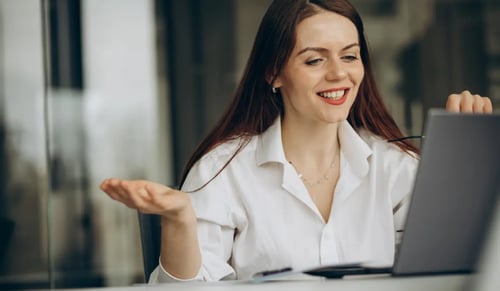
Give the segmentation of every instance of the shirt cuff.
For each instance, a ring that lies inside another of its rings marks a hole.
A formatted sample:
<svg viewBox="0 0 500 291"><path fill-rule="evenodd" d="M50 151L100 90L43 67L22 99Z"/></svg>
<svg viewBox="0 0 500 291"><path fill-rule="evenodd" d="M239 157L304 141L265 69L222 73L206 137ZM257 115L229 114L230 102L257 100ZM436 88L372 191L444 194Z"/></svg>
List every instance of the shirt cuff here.
<svg viewBox="0 0 500 291"><path fill-rule="evenodd" d="M150 284L157 283L178 282L202 281L203 281L203 278L201 268L200 269L198 273L195 277L187 279L184 279L178 278L172 275L163 268L160 261L159 262L157 268L152 272L149 281Z"/></svg>

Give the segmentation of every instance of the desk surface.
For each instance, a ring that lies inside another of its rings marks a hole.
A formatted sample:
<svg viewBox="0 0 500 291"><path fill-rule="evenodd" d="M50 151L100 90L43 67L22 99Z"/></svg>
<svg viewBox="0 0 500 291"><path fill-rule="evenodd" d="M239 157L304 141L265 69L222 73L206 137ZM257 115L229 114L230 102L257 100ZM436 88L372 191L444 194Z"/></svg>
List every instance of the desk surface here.
<svg viewBox="0 0 500 291"><path fill-rule="evenodd" d="M353 278L326 280L292 281L280 281L260 283L224 282L207 283L202 282L173 283L153 285L141 285L126 287L94 288L82 289L68 289L68 291L83 290L107 291L116 290L128 291L175 290L183 291L184 290L195 291L208 289L226 291L232 290L241 291L277 291L281 290L285 291L312 290L338 290L347 291L351 290L388 291L394 290L403 291L453 291L463 291L468 281L472 280L472 275L445 275L441 276L431 276L403 277L393 278L389 277Z"/></svg>

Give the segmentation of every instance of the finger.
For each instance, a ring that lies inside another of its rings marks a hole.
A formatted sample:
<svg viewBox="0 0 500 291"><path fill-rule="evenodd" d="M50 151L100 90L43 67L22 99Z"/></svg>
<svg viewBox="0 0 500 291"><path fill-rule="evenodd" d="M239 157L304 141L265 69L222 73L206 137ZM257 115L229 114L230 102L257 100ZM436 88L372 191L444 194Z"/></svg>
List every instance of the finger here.
<svg viewBox="0 0 500 291"><path fill-rule="evenodd" d="M103 189L103 187L104 189L106 184L107 186L107 180L109 179L105 179L100 183L99 187L102 191Z"/></svg>
<svg viewBox="0 0 500 291"><path fill-rule="evenodd" d="M124 203L126 202L129 203L130 201L129 196L126 190L123 185L124 180L114 178L112 179L111 179L109 183L109 187L110 191L113 191L118 198L118 200Z"/></svg>
<svg viewBox="0 0 500 291"><path fill-rule="evenodd" d="M474 113L480 113L484 112L484 105L483 98L479 95L475 94L474 96L473 94L473 103L472 108Z"/></svg>
<svg viewBox="0 0 500 291"><path fill-rule="evenodd" d="M460 112L471 113L473 112L474 98L471 93L467 90L465 91L464 91L460 94L461 98L460 103Z"/></svg>
<svg viewBox="0 0 500 291"><path fill-rule="evenodd" d="M101 183L101 189L113 199L125 205L129 208L134 209L141 211L147 210L148 206L146 202L142 198L134 196L131 192L126 190L130 187L130 182L125 180L121 180L116 178L110 178L112 179L107 179Z"/></svg>
<svg viewBox="0 0 500 291"><path fill-rule="evenodd" d="M169 197L171 193L169 193L169 188L165 187L161 187L160 185L150 184L146 184L148 185L144 185L144 190L147 192L152 204L162 211L168 210L166 211L168 211L171 206L171 197Z"/></svg>
<svg viewBox="0 0 500 291"><path fill-rule="evenodd" d="M141 185L143 186L138 187L136 191L135 190L134 200L135 205L138 210L143 213L152 213L159 214L163 211L162 206L160 201L162 196L161 193L155 193L148 191L146 185ZM158 197L155 201L154 197Z"/></svg>
<svg viewBox="0 0 500 291"><path fill-rule="evenodd" d="M99 186L99 187L102 191L106 191L106 190L109 186L110 178L106 178L108 179L103 180Z"/></svg>
<svg viewBox="0 0 500 291"><path fill-rule="evenodd" d="M446 107L447 110L453 112L460 112L460 103L461 97L457 94L453 94L449 95L447 100Z"/></svg>
<svg viewBox="0 0 500 291"><path fill-rule="evenodd" d="M150 201L154 204L157 204L158 200L158 199L161 194L157 193L158 191L158 189L153 189L157 187L151 187L151 185L146 184L142 187L141 191L141 195L147 196Z"/></svg>
<svg viewBox="0 0 500 291"><path fill-rule="evenodd" d="M138 195L143 199L147 201L150 201L151 199L149 192L143 187L145 186L143 186L141 187L136 190Z"/></svg>
<svg viewBox="0 0 500 291"><path fill-rule="evenodd" d="M112 182L113 178L108 178L103 181L100 186L100 189L113 199L118 201L119 195L116 191L112 185L111 180Z"/></svg>
<svg viewBox="0 0 500 291"><path fill-rule="evenodd" d="M136 194L138 193L134 193L134 194L129 196L128 199L128 203L129 207L136 209L142 212L148 212L148 211L150 207L149 203L148 203L139 195Z"/></svg>
<svg viewBox="0 0 500 291"><path fill-rule="evenodd" d="M121 199L120 195L113 190L106 190L105 192L111 199L121 202L122 199Z"/></svg>
<svg viewBox="0 0 500 291"><path fill-rule="evenodd" d="M144 185L143 188L151 199L157 199L168 195L172 193L173 189L167 186L160 184L153 183L149 183Z"/></svg>
<svg viewBox="0 0 500 291"><path fill-rule="evenodd" d="M484 113L492 113L493 111L493 107L491 99L488 97L482 97L484 105L483 108Z"/></svg>
<svg viewBox="0 0 500 291"><path fill-rule="evenodd" d="M147 196L147 192L145 196L143 191L140 190L144 188L140 185L140 181L129 181L124 180L120 181L120 187L124 196L129 203L129 204L134 206L134 208L144 208L148 204L146 200Z"/></svg>
<svg viewBox="0 0 500 291"><path fill-rule="evenodd" d="M121 183L124 190L127 194L128 199L130 203L135 208L144 213L154 213L158 206L154 204L151 198L151 193L148 192L145 187L148 184L152 183L152 182L137 180L135 181L122 181Z"/></svg>
<svg viewBox="0 0 500 291"><path fill-rule="evenodd" d="M140 187L137 191L137 197L138 199L137 204L137 208L140 212L145 213L154 213L156 208L156 206L153 202L151 198L149 193L143 188L145 187Z"/></svg>
<svg viewBox="0 0 500 291"><path fill-rule="evenodd" d="M142 181L131 181L123 180L121 181L120 182L120 186L122 190L127 196L132 197L140 197L141 199L145 199L149 197L148 192L144 190L144 187Z"/></svg>

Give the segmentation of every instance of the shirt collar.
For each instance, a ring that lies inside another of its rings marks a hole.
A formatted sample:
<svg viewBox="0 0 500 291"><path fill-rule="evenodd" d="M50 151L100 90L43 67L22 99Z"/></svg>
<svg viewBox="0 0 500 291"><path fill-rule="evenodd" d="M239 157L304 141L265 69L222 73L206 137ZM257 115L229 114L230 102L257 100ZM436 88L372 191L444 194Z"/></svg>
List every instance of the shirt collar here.
<svg viewBox="0 0 500 291"><path fill-rule="evenodd" d="M361 137L347 121L343 121L339 127L339 140L341 145L341 149L346 161L350 164L352 168L360 177L365 176L368 172L369 168L368 157L373 153L370 147Z"/></svg>
<svg viewBox="0 0 500 291"><path fill-rule="evenodd" d="M287 162L285 156L282 143L281 134L281 118L278 116L272 125L265 131L261 134L258 143L256 150L256 157L257 165L260 166L265 163L270 162L278 162L285 163Z"/></svg>
<svg viewBox="0 0 500 291"><path fill-rule="evenodd" d="M372 153L371 149L367 144L352 127L347 121L340 122L339 131L339 139L342 152L346 160L351 166L354 171L360 176L365 176L369 170L368 158ZM281 136L281 126L280 117L278 117L272 125L264 132L260 136L256 150L256 157L257 165L260 166L265 163L270 162L286 163L287 161L284 153Z"/></svg>

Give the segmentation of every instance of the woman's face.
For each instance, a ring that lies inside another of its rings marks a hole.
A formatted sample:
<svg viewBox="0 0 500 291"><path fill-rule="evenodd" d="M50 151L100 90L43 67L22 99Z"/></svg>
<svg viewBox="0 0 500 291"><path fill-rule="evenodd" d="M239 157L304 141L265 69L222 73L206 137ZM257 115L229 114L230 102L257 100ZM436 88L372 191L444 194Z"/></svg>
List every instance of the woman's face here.
<svg viewBox="0 0 500 291"><path fill-rule="evenodd" d="M358 33L354 24L347 18L333 12L320 12L320 13L305 19L297 26L296 35L296 44L289 58L282 71L277 77L273 86L279 88L282 95L285 108L285 120L290 118L300 122L312 123L336 123L347 119L348 114L357 94L361 82L364 76L364 68L361 60Z"/></svg>

